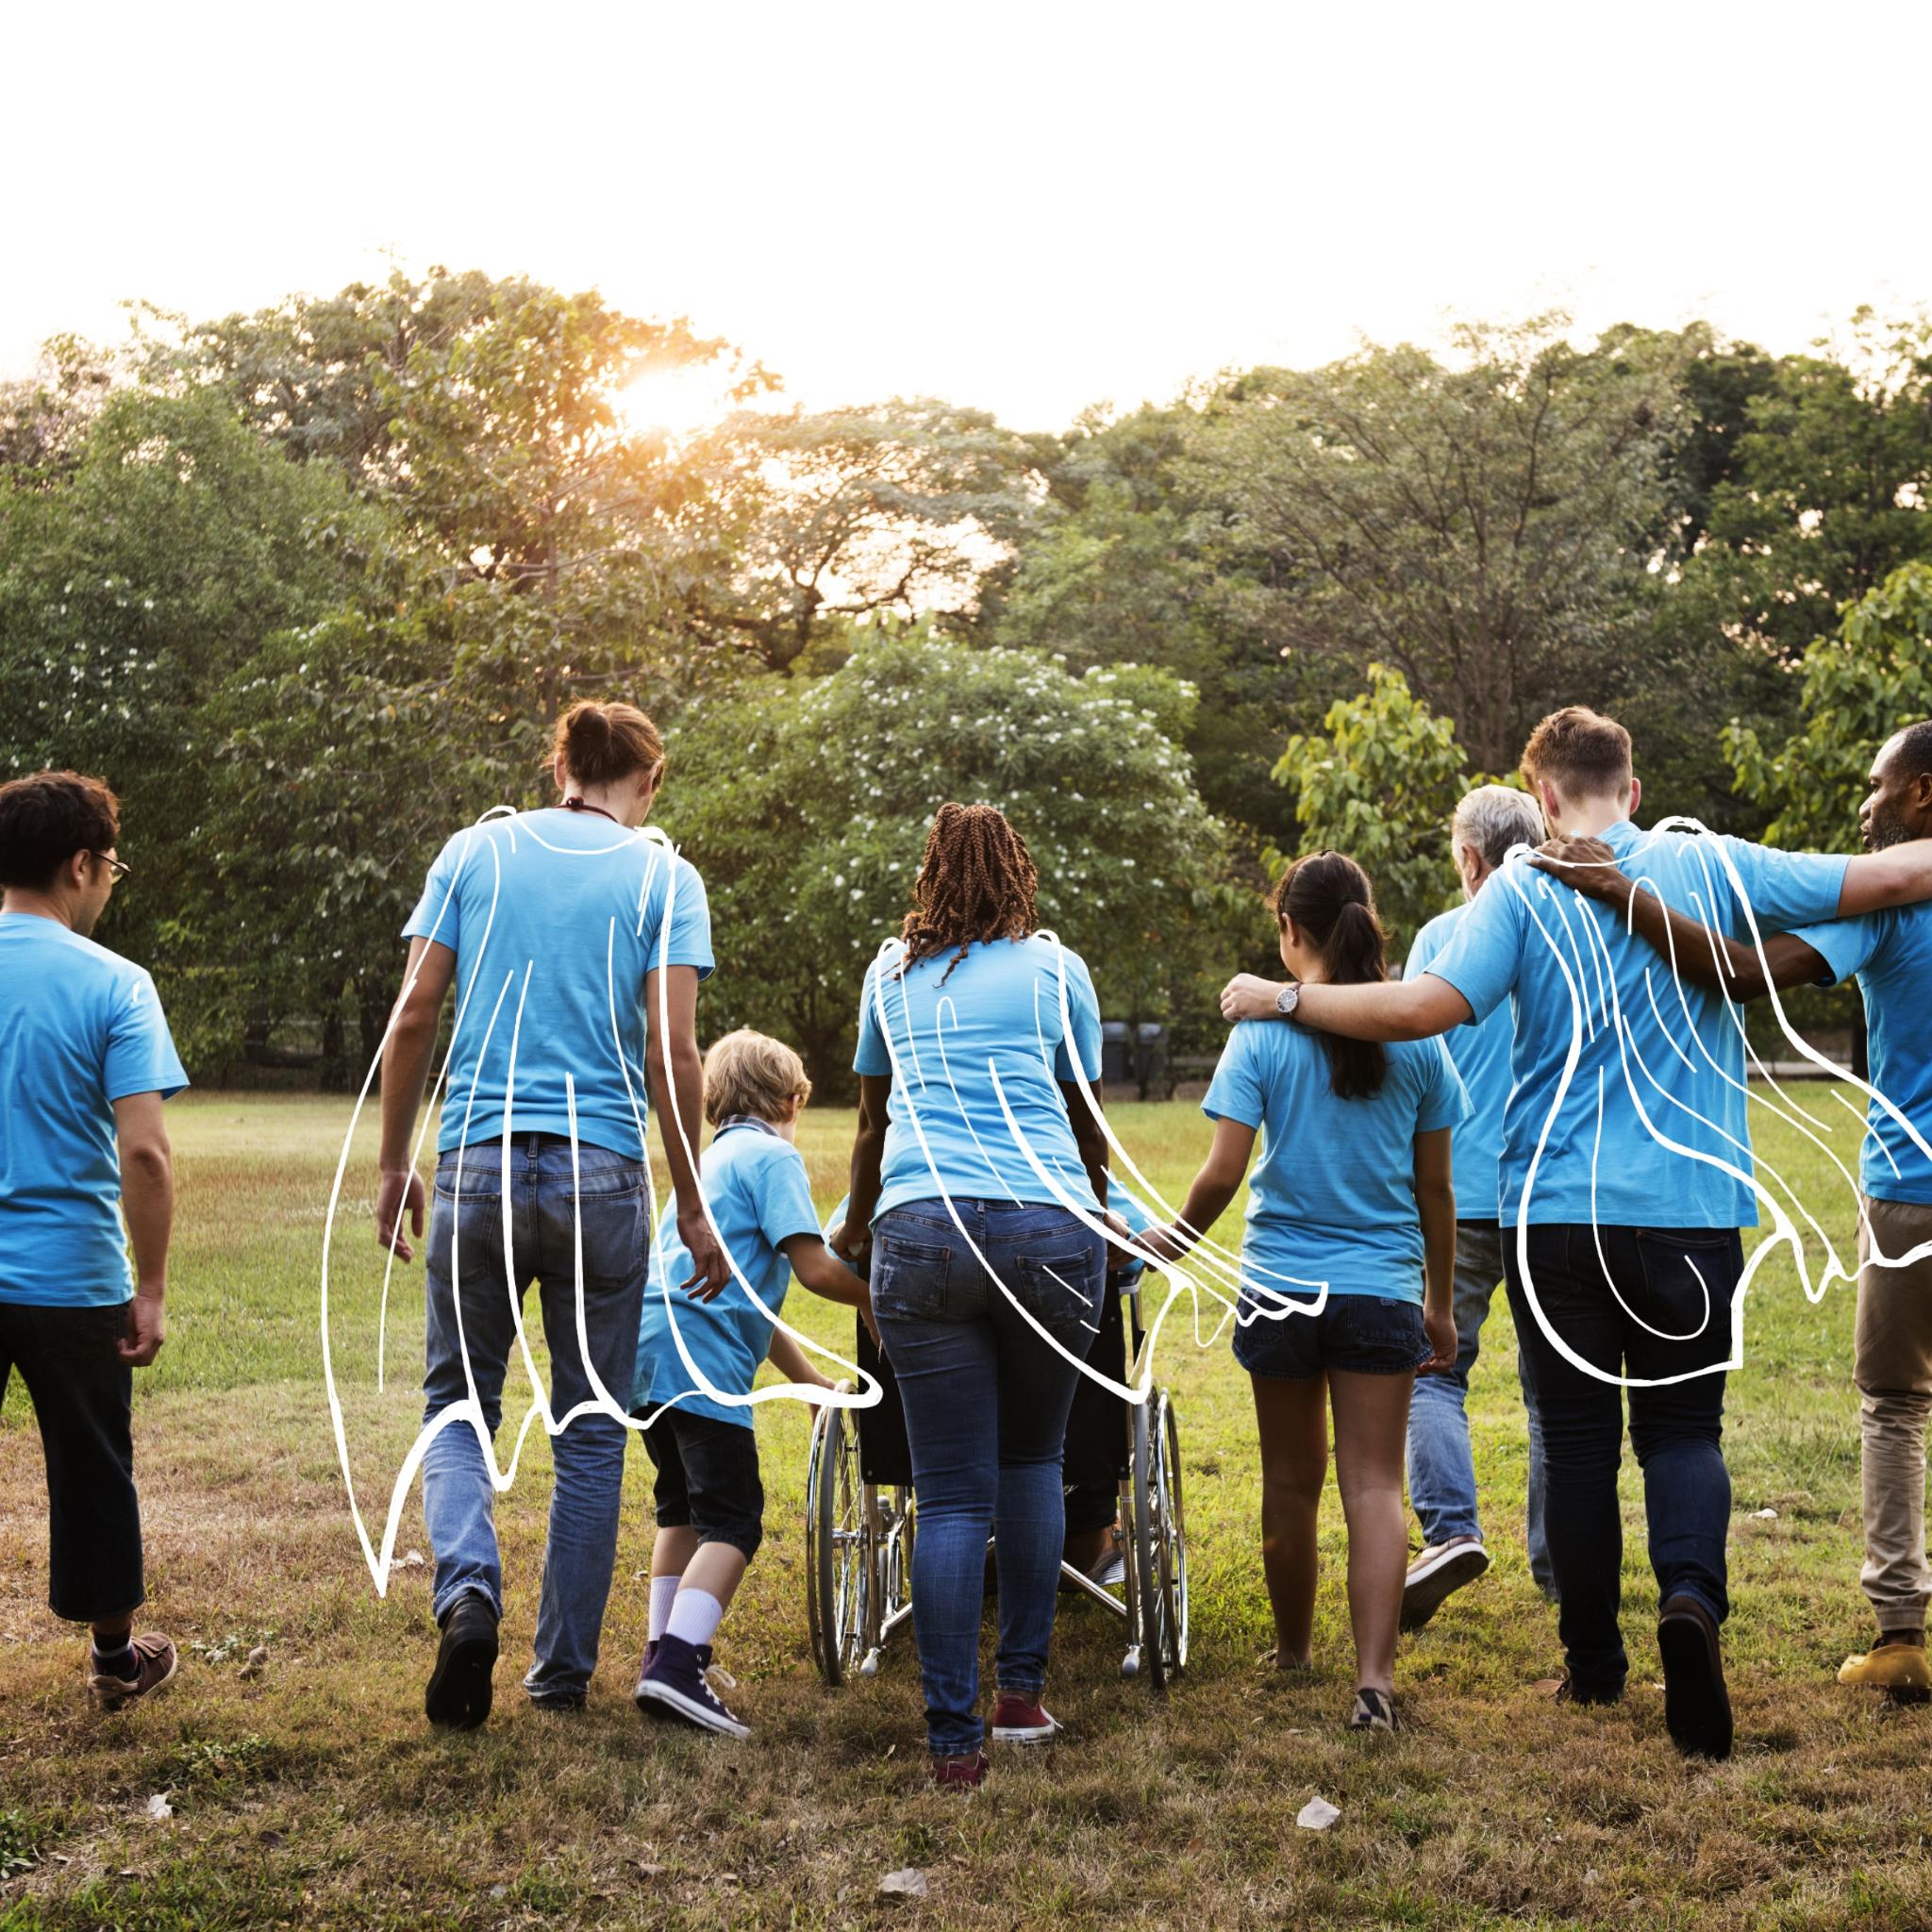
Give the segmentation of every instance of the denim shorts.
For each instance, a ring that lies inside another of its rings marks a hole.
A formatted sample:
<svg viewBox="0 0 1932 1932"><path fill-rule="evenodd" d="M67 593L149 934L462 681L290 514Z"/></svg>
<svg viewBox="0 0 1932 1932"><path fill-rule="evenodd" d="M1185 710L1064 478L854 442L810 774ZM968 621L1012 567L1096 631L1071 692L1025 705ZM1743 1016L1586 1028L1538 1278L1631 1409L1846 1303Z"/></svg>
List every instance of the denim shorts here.
<svg viewBox="0 0 1932 1932"><path fill-rule="evenodd" d="M1309 1379L1328 1370L1356 1374L1391 1374L1411 1372L1431 1357L1420 1302L1358 1294L1331 1294L1319 1313L1281 1313L1278 1301L1263 1305L1244 1292L1233 1349L1237 1361L1252 1374L1280 1379Z"/></svg>

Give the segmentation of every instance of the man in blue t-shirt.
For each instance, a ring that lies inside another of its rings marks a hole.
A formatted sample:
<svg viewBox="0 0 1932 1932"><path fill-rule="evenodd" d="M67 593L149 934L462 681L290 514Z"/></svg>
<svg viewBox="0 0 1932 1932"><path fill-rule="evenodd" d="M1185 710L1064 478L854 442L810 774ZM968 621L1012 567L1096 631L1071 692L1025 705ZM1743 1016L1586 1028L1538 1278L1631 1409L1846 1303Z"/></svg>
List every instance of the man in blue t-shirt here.
<svg viewBox="0 0 1932 1932"><path fill-rule="evenodd" d="M535 1382L520 1308L531 1281L539 1283L552 1386L534 1391L553 1438L554 1485L528 1696L539 1708L578 1709L589 1692L614 1563L629 1399L652 1232L644 1138L646 1093L656 1109L689 1275L675 1285L713 1297L730 1278L698 1186L695 1152L702 1118L695 1016L697 983L713 969L705 893L696 871L643 828L664 773L663 745L649 719L630 705L578 703L558 723L554 753L558 807L482 820L444 844L405 930L411 951L382 1057L377 1240L407 1262L422 1234L425 1196L412 1144L445 994L457 986L426 1260L424 1512L436 1560L433 1608L442 1635L424 1706L433 1724L474 1729L489 1716L504 1591L493 1517L493 1450L509 1359L519 1354Z"/></svg>
<svg viewBox="0 0 1932 1932"><path fill-rule="evenodd" d="M32 1403L43 1447L49 1501L50 1605L57 1616L92 1627L88 1692L104 1710L125 1709L173 1679L175 1646L160 1633L133 1634L132 1614L144 1601L142 1540L131 1443L132 1369L152 1363L162 1344L174 1175L161 1103L188 1084L148 974L91 940L120 875L118 803L105 783L69 772L43 772L0 786L0 1399L16 1367Z"/></svg>
<svg viewBox="0 0 1932 1932"><path fill-rule="evenodd" d="M1621 1695L1628 1666L1619 1627L1622 1532L1615 1483L1624 1424L1620 1384L1629 1389L1631 1439L1644 1475L1669 1732L1687 1755L1728 1756L1733 1728L1718 1636L1728 1607L1724 1545L1731 1494L1721 1446L1724 1374L1740 1337L1741 1226L1756 1224L1741 1034L1719 995L1660 975L1655 953L1603 908L1557 885L1517 856L1491 880L1429 971L1397 985L1278 987L1242 974L1223 992L1225 1017L1278 1016L1355 1037L1391 1040L1437 1034L1513 1003L1511 1081L1499 1172L1499 1217L1516 1229L1505 1251L1511 1302L1531 1313L1522 1331L1545 1436L1548 1539L1560 1598L1569 1702L1607 1702ZM1554 833L1600 838L1671 905L1706 913L1728 937L1782 930L1932 896L1932 841L1855 858L1779 853L1732 838L1641 832L1631 821L1641 797L1624 729L1583 707L1545 717L1524 748L1523 771Z"/></svg>
<svg viewBox="0 0 1932 1932"><path fill-rule="evenodd" d="M1932 1026L1925 1003L1932 985L1932 903L1900 906L1763 940L1762 954L1641 891L1591 841L1564 841L1546 861L1555 876L1607 904L1690 977L1742 1002L1779 990L1857 977L1867 1018L1871 1100L1859 1157L1861 1205L1855 1378L1860 1391L1865 1591L1874 1610L1878 1638L1870 1652L1847 1658L1839 1680L1917 1700L1932 1691L1925 1642L1926 1611L1932 1593L1924 1531L1925 1431L1932 1406ZM1865 845L1876 853L1932 836L1932 720L1895 733L1874 760L1859 824Z"/></svg>
<svg viewBox="0 0 1932 1932"><path fill-rule="evenodd" d="M1457 1230L1454 1309L1458 1349L1453 1369L1417 1378L1408 1419L1407 1464L1410 1501L1423 1530L1424 1545L1406 1574L1401 1627L1420 1628L1451 1593L1482 1574L1491 1563L1480 1524L1465 1400L1487 1315L1505 1271L1497 1188L1504 1114L1510 1089L1511 1015L1500 1006L1482 1022L1450 1029L1445 1043L1470 1097L1471 1114L1457 1130L1451 1152ZM1447 948L1473 902L1513 848L1539 843L1544 835L1541 812L1528 793L1498 784L1474 789L1458 803L1452 821L1451 847L1466 902L1430 921L1417 933L1404 969L1405 979L1417 978ZM1556 1594L1544 1535L1541 1433L1528 1376L1528 1350L1518 1349L1518 1368L1527 1424L1526 1542L1532 1575L1547 1596Z"/></svg>

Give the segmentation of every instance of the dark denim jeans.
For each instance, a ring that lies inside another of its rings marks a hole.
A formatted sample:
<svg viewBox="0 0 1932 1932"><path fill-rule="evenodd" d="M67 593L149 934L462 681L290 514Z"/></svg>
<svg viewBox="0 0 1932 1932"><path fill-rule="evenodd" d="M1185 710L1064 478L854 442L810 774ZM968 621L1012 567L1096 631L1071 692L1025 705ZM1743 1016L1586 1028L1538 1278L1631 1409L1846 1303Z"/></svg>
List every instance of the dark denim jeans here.
<svg viewBox="0 0 1932 1932"><path fill-rule="evenodd" d="M428 1245L425 1424L475 1392L485 1428L493 1441L501 1422L504 1377L517 1342L516 1313L532 1280L539 1283L543 1331L550 1357L550 1408L557 1424L594 1397L587 1364L621 1413L630 1400L651 1234L643 1165L608 1150L580 1143L575 1188L569 1141L548 1135L512 1136L509 1173L509 1266L506 1273L502 1142L461 1149L460 1197L455 1151L439 1162ZM555 1474L532 1667L525 1685L535 1701L575 1703L582 1699L592 1674L615 1557L627 1430L615 1415L591 1407L552 1438ZM436 1559L434 1610L440 1620L464 1592L479 1592L501 1613L504 1593L491 1474L474 1424L461 1417L443 1427L425 1451L423 1468L425 1519ZM579 1222L584 1290L581 1335L575 1279Z"/></svg>
<svg viewBox="0 0 1932 1932"><path fill-rule="evenodd" d="M978 1651L988 1534L997 1538L999 1610L998 1687L1037 1698L1044 1686L1064 1536L1061 1464L1067 1420L1079 1371L1036 1332L1022 1307L1078 1359L1091 1348L1106 1280L1106 1242L1060 1208L969 1199L953 1203L966 1234L935 1198L891 1209L874 1224L871 1280L874 1312L900 1389L913 1469L919 1528L913 1576L914 1625L926 1700L929 1748L941 1756L974 1752L985 1734L977 1709Z"/></svg>
<svg viewBox="0 0 1932 1932"><path fill-rule="evenodd" d="M1730 1343L1730 1302L1742 1269L1742 1244L1737 1229L1592 1227L1586 1224L1534 1226L1528 1230L1529 1285L1551 1325L1574 1353L1599 1370L1642 1379L1677 1375L1725 1360ZM1624 1423L1624 1391L1582 1372L1557 1353L1530 1310L1513 1228L1504 1235L1507 1282L1542 1428L1546 1482L1545 1530L1560 1600L1559 1629L1573 1683L1585 1695L1610 1696L1621 1691L1628 1668L1620 1630L1622 1533L1617 1487ZM1688 1592L1722 1622L1727 1613L1725 1541L1731 1505L1730 1483L1721 1446L1724 1374L1719 1370L1662 1387L1628 1390L1630 1439L1643 1475L1650 1558L1661 1598Z"/></svg>

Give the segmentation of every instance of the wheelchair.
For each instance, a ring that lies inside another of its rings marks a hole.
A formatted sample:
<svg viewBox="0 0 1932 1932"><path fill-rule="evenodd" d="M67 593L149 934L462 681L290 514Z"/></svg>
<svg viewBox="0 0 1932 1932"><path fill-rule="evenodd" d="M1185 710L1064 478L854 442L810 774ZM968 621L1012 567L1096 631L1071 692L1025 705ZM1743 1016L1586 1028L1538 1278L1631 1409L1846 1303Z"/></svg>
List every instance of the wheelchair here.
<svg viewBox="0 0 1932 1932"><path fill-rule="evenodd" d="M821 1408L812 1432L807 1474L806 1524L807 1611L814 1662L828 1688L878 1673L891 1640L909 1620L918 1513L903 1413L893 1371L857 1324L857 1360L883 1385L880 1402L867 1409ZM1123 1583L1110 1589L1063 1561L1062 1580L1122 1620L1128 1639L1120 1671L1159 1689L1186 1667L1189 1627L1186 1540L1177 1419L1168 1391L1158 1388L1144 1403L1131 1405L1082 1374L1070 1411L1062 1478L1067 1485L1109 1482L1117 1487L1125 1544ZM1123 1274L1105 1297L1089 1364L1119 1383L1138 1380L1146 1348L1139 1281ZM1132 1337L1134 1374L1127 1374L1128 1334Z"/></svg>

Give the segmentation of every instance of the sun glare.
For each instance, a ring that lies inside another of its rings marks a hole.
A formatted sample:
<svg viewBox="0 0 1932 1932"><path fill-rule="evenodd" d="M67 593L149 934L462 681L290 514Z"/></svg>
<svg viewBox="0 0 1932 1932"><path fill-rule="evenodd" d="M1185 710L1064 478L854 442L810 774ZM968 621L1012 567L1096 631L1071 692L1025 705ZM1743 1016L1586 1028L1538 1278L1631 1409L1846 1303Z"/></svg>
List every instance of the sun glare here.
<svg viewBox="0 0 1932 1932"><path fill-rule="evenodd" d="M612 402L623 426L634 435L658 435L679 441L720 421L734 406L725 392L725 381L717 371L687 366L674 366L648 372L616 392Z"/></svg>

